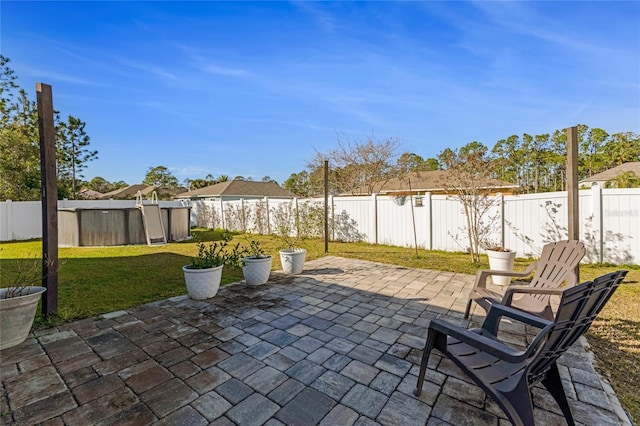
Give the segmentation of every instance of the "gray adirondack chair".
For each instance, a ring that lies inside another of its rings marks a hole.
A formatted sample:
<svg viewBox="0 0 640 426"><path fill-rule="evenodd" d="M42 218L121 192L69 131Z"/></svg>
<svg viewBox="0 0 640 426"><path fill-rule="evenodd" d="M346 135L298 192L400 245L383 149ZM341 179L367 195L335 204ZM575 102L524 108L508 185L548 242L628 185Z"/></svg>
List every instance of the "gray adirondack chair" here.
<svg viewBox="0 0 640 426"><path fill-rule="evenodd" d="M512 423L516 425L534 425L532 400L530 389L536 382L541 382L557 402L569 425L574 425L574 420L561 381L556 361L578 338L584 334L626 275L627 271L618 271L600 277L591 282L587 282L564 290L555 319L551 321L522 311L498 304L491 306L481 328L468 330L438 319L431 320L423 353L415 395L420 395L430 354L434 347L456 364L501 407ZM499 341L496 337L501 317L507 317L540 328L540 332L525 350L518 350Z"/></svg>
<svg viewBox="0 0 640 426"><path fill-rule="evenodd" d="M489 270L478 271L475 283L470 293L465 312L464 318L468 319L473 301L477 302L486 311L494 303L510 306L552 320L554 315L550 303L550 296L562 293L558 288L566 279L567 281L565 288L576 284L575 270L586 251L583 243L576 240L567 240L546 244L543 248L540 259L532 263L524 272L512 272ZM513 282L507 289L504 295L487 289L486 284L487 278L491 275L498 275L524 278L530 275L535 269L535 274L530 283ZM519 296L514 298L514 294Z"/></svg>

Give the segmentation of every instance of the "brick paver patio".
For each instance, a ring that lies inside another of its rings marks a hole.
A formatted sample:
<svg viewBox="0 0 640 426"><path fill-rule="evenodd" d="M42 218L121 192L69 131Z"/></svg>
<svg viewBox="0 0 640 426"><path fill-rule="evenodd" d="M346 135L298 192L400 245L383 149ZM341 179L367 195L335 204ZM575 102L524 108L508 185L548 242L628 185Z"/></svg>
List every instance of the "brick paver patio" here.
<svg viewBox="0 0 640 426"><path fill-rule="evenodd" d="M296 277L273 273L271 282L254 289L239 283L223 287L215 298L201 302L179 297L42 331L21 345L0 352L2 385L1 424L138 425L148 424L187 425L416 425L486 425L509 424L500 409L449 361L434 351L421 398L413 396L426 328L431 318L442 317L466 326L462 313L474 276L407 268L350 259L327 257L307 262L304 273ZM615 425L630 424L611 389L594 371L590 354L580 344L562 357L561 372L574 416L581 424ZM565 424L553 399L542 387L533 390L537 424ZM523 343L523 330L514 324L503 337L515 343ZM475 320L481 320L482 311L477 309Z"/></svg>

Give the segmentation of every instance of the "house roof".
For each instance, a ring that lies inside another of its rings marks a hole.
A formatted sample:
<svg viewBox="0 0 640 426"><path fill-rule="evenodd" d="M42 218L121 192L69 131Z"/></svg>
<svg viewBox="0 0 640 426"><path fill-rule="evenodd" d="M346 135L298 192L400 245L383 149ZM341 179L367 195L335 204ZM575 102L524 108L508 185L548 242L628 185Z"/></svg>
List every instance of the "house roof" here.
<svg viewBox="0 0 640 426"><path fill-rule="evenodd" d="M445 170L436 170L434 171L412 172L389 180L380 182L374 185L373 192L378 194L406 192L409 193L409 181L411 182L411 193L422 192L433 192L431 193L447 192L444 183L447 179L449 172ZM500 180L488 178L484 178L482 182L483 187L491 188L497 191L512 192L516 191L520 187L516 184ZM359 195L368 194L368 188L360 187L355 193Z"/></svg>
<svg viewBox="0 0 640 426"><path fill-rule="evenodd" d="M139 190L143 198L155 191L159 197L170 196L174 194L176 190L167 187L141 184L137 184L122 188L104 194L99 198L106 199L135 199Z"/></svg>
<svg viewBox="0 0 640 426"><path fill-rule="evenodd" d="M76 197L78 198L85 199L97 199L101 198L105 195L104 194L94 190L88 189L82 189L76 193Z"/></svg>
<svg viewBox="0 0 640 426"><path fill-rule="evenodd" d="M131 185L127 187L117 189L104 194L101 198L108 199L114 199L135 198L138 191L147 190L148 186L149 185L138 184L134 185Z"/></svg>
<svg viewBox="0 0 640 426"><path fill-rule="evenodd" d="M640 162L628 162L621 165L612 168L600 173L594 175L588 178L584 179L579 182L580 184L584 184L592 182L600 182L614 180L621 173L630 171L635 173L638 176L640 176Z"/></svg>
<svg viewBox="0 0 640 426"><path fill-rule="evenodd" d="M292 193L273 182L262 182L239 180L230 180L176 195L174 198L198 198L226 196L241 197L286 197L291 198L295 197Z"/></svg>

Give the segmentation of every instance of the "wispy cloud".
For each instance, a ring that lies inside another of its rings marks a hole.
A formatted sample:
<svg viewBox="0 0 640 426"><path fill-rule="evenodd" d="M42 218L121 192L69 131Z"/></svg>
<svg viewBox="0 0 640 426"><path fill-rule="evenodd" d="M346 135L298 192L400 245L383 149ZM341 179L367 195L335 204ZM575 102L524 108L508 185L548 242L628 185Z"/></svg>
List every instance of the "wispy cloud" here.
<svg viewBox="0 0 640 426"><path fill-rule="evenodd" d="M582 31L578 34L574 33L577 27L568 20L558 20L550 14L541 15L539 10L535 7L536 3L520 2L496 2L476 1L472 4L494 23L514 33L530 36L546 42L554 44L561 48L569 49L585 53L601 54L614 52L610 43L604 48L600 43L604 33Z"/></svg>
<svg viewBox="0 0 640 426"><path fill-rule="evenodd" d="M160 66L153 64L145 63L123 58L116 58L116 60L125 66L134 69L166 79L171 80L181 80L178 76L164 68Z"/></svg>
<svg viewBox="0 0 640 426"><path fill-rule="evenodd" d="M25 64L23 64L20 69L29 75L30 75L40 79L48 79L60 82L70 83L89 86L96 86L101 85L96 81L87 79L76 76L70 73L64 73L42 68L41 67L35 68Z"/></svg>
<svg viewBox="0 0 640 426"><path fill-rule="evenodd" d="M202 70L208 73L225 76L245 76L250 75L250 72L243 70L243 69L223 67L212 63L204 66Z"/></svg>
<svg viewBox="0 0 640 426"><path fill-rule="evenodd" d="M316 5L318 4L322 5L322 3L318 3L306 1L297 1L292 3L301 11L312 17L317 24L327 33L333 33L337 30L338 26L337 20L330 14Z"/></svg>

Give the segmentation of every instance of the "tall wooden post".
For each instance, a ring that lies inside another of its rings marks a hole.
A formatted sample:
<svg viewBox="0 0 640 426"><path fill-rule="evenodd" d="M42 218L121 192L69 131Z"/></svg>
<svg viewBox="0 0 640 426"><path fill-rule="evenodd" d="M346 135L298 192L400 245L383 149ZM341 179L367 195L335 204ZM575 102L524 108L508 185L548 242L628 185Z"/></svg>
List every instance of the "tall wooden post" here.
<svg viewBox="0 0 640 426"><path fill-rule="evenodd" d="M51 86L43 83L36 83L38 121L39 131L41 177L42 223L42 270L43 274L42 285L48 289L43 295L42 308L42 314L46 316L57 312L58 290L58 235L57 202L56 156L55 141L55 130L53 112L52 90Z"/></svg>
<svg viewBox="0 0 640 426"><path fill-rule="evenodd" d="M329 233L329 222L328 224L329 212L328 200L329 196L329 184L328 186L329 178L329 169L328 160L325 160L324 163L324 249L325 253L328 253Z"/></svg>
<svg viewBox="0 0 640 426"><path fill-rule="evenodd" d="M568 238L571 240L580 240L579 229L579 212L578 167L578 128L575 126L566 129L567 135L567 185L568 207ZM575 272L579 283L579 264Z"/></svg>

